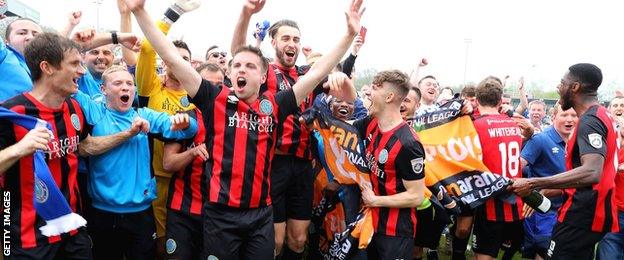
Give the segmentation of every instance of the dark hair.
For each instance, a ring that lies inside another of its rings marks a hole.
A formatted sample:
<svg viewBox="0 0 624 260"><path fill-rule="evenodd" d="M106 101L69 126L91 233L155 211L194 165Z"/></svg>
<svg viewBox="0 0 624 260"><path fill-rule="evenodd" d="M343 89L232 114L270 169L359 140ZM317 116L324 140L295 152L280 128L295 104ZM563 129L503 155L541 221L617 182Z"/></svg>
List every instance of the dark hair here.
<svg viewBox="0 0 624 260"><path fill-rule="evenodd" d="M214 49L220 48L216 45L213 45L211 46L207 49L205 56L205 59L208 60L210 51Z"/></svg>
<svg viewBox="0 0 624 260"><path fill-rule="evenodd" d="M249 45L247 46L243 46L236 50L233 56L235 56L240 53L243 52L248 52L252 53L256 55L260 58L261 62L261 65L262 73L266 73L268 70L269 61L263 56L262 52L259 48Z"/></svg>
<svg viewBox="0 0 624 260"><path fill-rule="evenodd" d="M406 74L398 70L388 70L379 72L374 78L372 82L374 85L381 86L384 82L391 83L398 92L401 102L407 96L409 89L409 76Z"/></svg>
<svg viewBox="0 0 624 260"><path fill-rule="evenodd" d="M5 33L5 40L8 41L9 39L10 34L13 29L12 27L13 23L14 23L18 21L30 21L40 26L38 23L33 20L29 18L23 17L21 17L14 20L7 25Z"/></svg>
<svg viewBox="0 0 624 260"><path fill-rule="evenodd" d="M422 78L418 81L418 85L420 85L421 84L423 80L428 79L432 79L436 81L437 83L437 79L434 76L430 75L428 75Z"/></svg>
<svg viewBox="0 0 624 260"><path fill-rule="evenodd" d="M500 103L502 99L503 89L501 81L497 78L493 76L487 77L478 84L476 88L476 98L480 105L490 107L496 107Z"/></svg>
<svg viewBox="0 0 624 260"><path fill-rule="evenodd" d="M31 78L34 82L40 79L42 75L42 72L40 66L41 62L45 61L54 67L58 68L63 60L65 52L73 50L80 50L80 47L75 43L67 38L66 38L54 33L41 33L36 36L26 47L24 51L24 56L28 67L31 73Z"/></svg>
<svg viewBox="0 0 624 260"><path fill-rule="evenodd" d="M224 74L225 76L225 74L221 68L216 64L212 63L203 63L195 69L199 73L204 70L207 70L211 72L220 72Z"/></svg>
<svg viewBox="0 0 624 260"><path fill-rule="evenodd" d="M188 46L184 41L180 40L175 40L174 39L173 44L176 48L179 48L187 50L189 53L190 59L192 56L191 51Z"/></svg>
<svg viewBox="0 0 624 260"><path fill-rule="evenodd" d="M569 67L569 75L579 82L581 83L581 93L595 93L598 89L602 82L602 73L600 69L596 66L592 64L588 63L579 63Z"/></svg>
<svg viewBox="0 0 624 260"><path fill-rule="evenodd" d="M269 35L272 38L274 38L277 33L277 32L282 26L286 26L296 28L298 31L299 29L298 24L294 21L286 19L284 19L275 23L268 29Z"/></svg>
<svg viewBox="0 0 624 260"><path fill-rule="evenodd" d="M467 98L475 97L476 95L476 89L474 85L466 85L461 91L461 96L464 97L469 97Z"/></svg>
<svg viewBox="0 0 624 260"><path fill-rule="evenodd" d="M420 89L418 87L414 86L411 84L409 84L409 89L410 91L414 91L416 93L417 99L416 97L416 102L420 102L422 95Z"/></svg>

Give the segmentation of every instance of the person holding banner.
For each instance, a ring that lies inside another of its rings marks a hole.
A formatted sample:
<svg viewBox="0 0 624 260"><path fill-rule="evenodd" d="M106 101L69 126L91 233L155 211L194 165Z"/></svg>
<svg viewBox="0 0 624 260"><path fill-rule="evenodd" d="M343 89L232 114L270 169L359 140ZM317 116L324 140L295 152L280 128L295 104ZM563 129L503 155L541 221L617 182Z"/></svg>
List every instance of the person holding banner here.
<svg viewBox="0 0 624 260"><path fill-rule="evenodd" d="M91 137L81 109L77 102L69 96L78 91L77 81L85 72L81 65L80 47L68 39L52 33L43 33L36 36L25 49L24 55L34 83L32 91L13 97L1 105L18 114L43 119L48 126L51 137L51 142L45 142L45 136L40 129L34 130L36 134L37 148L44 151L40 158L44 163L31 154L32 148L19 159L13 158L1 167L9 167L5 172L4 192L10 194L10 225L7 229L10 243L5 243L5 248L9 246L10 257L40 259L51 259L55 257L66 259L92 259L91 242L84 227L84 219L77 222L69 216L81 211L80 190L77 183L79 149L88 149L95 152L105 151L119 144L125 140L122 135ZM0 150L29 139L29 129L16 122L0 120ZM43 142L47 144L45 148L41 149ZM50 226L56 230L50 231Z"/></svg>
<svg viewBox="0 0 624 260"><path fill-rule="evenodd" d="M400 112L400 107L409 90L409 77L404 73L397 70L381 71L374 77L371 94L370 115L360 120L355 121L353 125L365 139L365 154L369 165L372 188L366 187L362 190L362 197L364 204L372 209L374 234L367 250L369 259L411 259L416 231L416 208L422 204L424 197L424 167L425 153L423 147L414 131L403 119Z"/></svg>
<svg viewBox="0 0 624 260"><path fill-rule="evenodd" d="M499 112L502 101L503 89L501 81L497 78L491 76L486 78L477 85L476 92L476 97L480 114L473 122L478 135L483 153L483 162L491 172L497 175L511 179L521 178L521 172L520 156L523 138L522 131L513 118ZM475 210L474 233L476 239L474 251L477 259L493 259L497 257L499 250L504 242L511 241L511 253L520 248L524 232L522 222L524 218L522 214L522 200L517 196L514 202L503 201L500 197L494 197L489 199L482 205Z"/></svg>
<svg viewBox="0 0 624 260"><path fill-rule="evenodd" d="M562 79L558 89L560 96L560 103L563 110L573 108L579 116L579 122L567 145L566 167L567 171L552 176L521 179L516 180L509 189L521 196L527 195L535 189L559 189L552 192L564 195L565 201L559 210L557 220L547 253L547 259L592 259L594 255L595 244L601 240L607 232L618 232L617 208L614 196L614 182L618 160L617 153L618 134L612 117L604 107L598 102L597 91L602 82L602 72L597 66L587 63L579 63L569 67Z"/></svg>

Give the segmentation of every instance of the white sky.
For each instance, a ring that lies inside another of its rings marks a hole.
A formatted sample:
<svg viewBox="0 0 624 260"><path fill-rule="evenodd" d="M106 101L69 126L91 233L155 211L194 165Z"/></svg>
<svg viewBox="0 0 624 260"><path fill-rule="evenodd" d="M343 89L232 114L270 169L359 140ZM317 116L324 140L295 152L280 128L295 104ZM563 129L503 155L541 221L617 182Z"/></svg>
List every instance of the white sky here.
<svg viewBox="0 0 624 260"><path fill-rule="evenodd" d="M620 1L540 1L536 0L512 1L478 0L473 1L459 0L433 1L365 0L366 11L362 24L368 28L367 40L361 51L356 64L357 69L370 68L380 69L399 68L409 73L420 57L428 57L430 64L420 74L434 74L443 85L454 85L463 83L466 51L465 39L471 39L468 58L467 80L476 82L488 75L504 76L511 75L514 80L523 74L528 81L541 82L544 89L553 89L569 66L579 62L592 62L603 70L604 78L603 85L616 81L620 87L624 80L620 74L624 64L624 39L620 28L624 22ZM256 22L267 19L273 22L283 18L293 19L299 23L302 34L302 43L322 52L329 50L345 30L344 13L349 0L268 0L263 10L252 18L250 29L254 28ZM207 47L216 44L229 49L229 43L244 0L203 0L200 9L184 15L173 27L170 35L175 38L183 37L191 47L194 56L203 56ZM83 19L80 27L97 25L96 5L93 0L56 0L52 1L34 0L21 0L41 12L41 23L60 29L66 22L66 15L73 10L83 10ZM118 29L119 21L115 0L102 0L99 23L101 28ZM148 0L147 7L155 19L160 19L170 1L158 0ZM272 55L270 43L266 39L262 49ZM300 63L305 62L300 54Z"/></svg>

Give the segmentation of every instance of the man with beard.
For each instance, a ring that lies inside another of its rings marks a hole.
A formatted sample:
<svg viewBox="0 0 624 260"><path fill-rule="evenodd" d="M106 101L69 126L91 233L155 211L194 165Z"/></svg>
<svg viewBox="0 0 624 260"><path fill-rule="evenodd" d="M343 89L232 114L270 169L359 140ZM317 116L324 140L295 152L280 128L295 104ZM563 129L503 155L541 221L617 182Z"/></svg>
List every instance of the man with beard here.
<svg viewBox="0 0 624 260"><path fill-rule="evenodd" d="M616 232L618 228L618 222L615 201L613 197L614 183L616 172L617 133L613 122L607 110L598 103L597 91L602 81L602 72L596 65L585 63L579 63L571 66L563 77L559 86L560 101L563 111L573 108L579 116L579 122L567 145L567 171L553 176L522 179L516 180L509 189L521 196L525 196L535 189L563 189L565 200L558 213L558 217L547 253L547 259L593 259L594 246L608 232Z"/></svg>
<svg viewBox="0 0 624 260"><path fill-rule="evenodd" d="M333 49L318 60L308 73L290 88L279 92L260 92L260 87L267 79L268 63L256 47L241 47L235 52L229 77L233 80L231 89L223 85L215 86L201 79L200 75L192 69L191 65L180 57L175 48L153 24L143 7L145 1L137 0L126 0L127 4L134 14L145 34L157 52L163 59L197 106L205 116L204 123L207 130L206 147L210 148L210 156L205 165L206 182L211 183L207 201L203 206L204 250L207 255L223 259L241 258L246 259L254 257L265 259L272 259L275 241L272 222L273 217L272 202L269 192L270 170L277 139L277 126L282 124L287 117L295 113L300 105L339 61L349 47L360 27L361 8L362 0L354 0L346 14L348 31ZM292 46L295 37L281 38ZM349 94L343 94L345 99L355 99L349 89ZM249 10L248 15L259 8L253 7ZM335 95L341 95L340 90L334 89Z"/></svg>
<svg viewBox="0 0 624 260"><path fill-rule="evenodd" d="M276 256L281 253L285 236L287 242L283 257L287 259L298 259L302 258L312 211L313 187L314 177L309 146L309 133L305 126L298 121L301 112L312 106L316 96L323 91L320 86L306 98L298 111L284 122L278 126L277 133L276 155L273 159L271 174L271 196L273 204L275 228ZM299 53L301 49L301 35L296 21L284 19L276 22L269 29L269 34L275 53L276 62L269 65L266 82L260 87L260 93L268 92L273 94L290 89L305 72L307 67L299 67L295 65ZM241 12L234 34L231 45L232 52L246 44L246 36L251 16L261 10L265 4L265 0L248 0Z"/></svg>
<svg viewBox="0 0 624 260"><path fill-rule="evenodd" d="M168 69L167 62L164 62L166 68L165 75L161 78L156 71L156 52L149 41L144 41L139 54L136 72L136 77L140 107L145 107L172 115L180 111L189 111L196 107L189 102L186 91L173 73ZM168 196L168 191L172 173L163 170L163 156L164 142L150 137L151 161L151 170L156 178L158 196L152 203L156 225L156 229L158 257L164 257L165 253L166 219L167 213L166 204ZM166 10L163 18L155 24L163 33L167 34L171 26L185 13L197 9L201 3L197 1L177 1ZM176 39L173 43L178 53L184 61L191 63L191 51L185 42Z"/></svg>
<svg viewBox="0 0 624 260"><path fill-rule="evenodd" d="M421 93L419 88L410 85L409 91L407 95L401 104L400 109L401 116L405 119L414 117L415 113L419 108L420 107ZM408 121L408 124L411 124L411 121Z"/></svg>
<svg viewBox="0 0 624 260"><path fill-rule="evenodd" d="M352 124L365 139L365 154L369 165L372 188L366 187L362 190L362 197L364 204L372 210L372 218L374 233L371 242L367 248L369 259L410 259L412 255L417 220L416 213L416 208L422 204L424 197L424 163L425 155L423 147L414 131L404 120L400 112L401 105L409 91L409 78L405 73L395 70L378 72L373 81L371 95L370 115Z"/></svg>
<svg viewBox="0 0 624 260"><path fill-rule="evenodd" d="M544 177L565 171L565 146L577 123L578 119L576 113L572 108L565 111L561 111L561 106L557 104L555 107L553 126L545 129L544 131L535 135L525 143L521 155L521 164L525 177ZM524 224L525 234L523 249L523 256L529 258L542 259L546 257L546 252L548 248L553 227L556 222L556 211L564 200L558 195L549 199L553 202L550 212L544 214L537 212L532 215L526 217ZM525 212L530 209L525 204Z"/></svg>

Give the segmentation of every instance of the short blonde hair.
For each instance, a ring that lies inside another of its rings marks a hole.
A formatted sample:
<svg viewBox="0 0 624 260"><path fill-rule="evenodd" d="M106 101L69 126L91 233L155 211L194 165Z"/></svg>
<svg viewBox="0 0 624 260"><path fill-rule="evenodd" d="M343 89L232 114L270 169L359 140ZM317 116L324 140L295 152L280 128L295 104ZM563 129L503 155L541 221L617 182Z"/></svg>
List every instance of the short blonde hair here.
<svg viewBox="0 0 624 260"><path fill-rule="evenodd" d="M109 79L110 74L121 71L125 71L128 72L126 66L118 65L113 65L105 70L102 74L102 85L106 84L106 83Z"/></svg>

